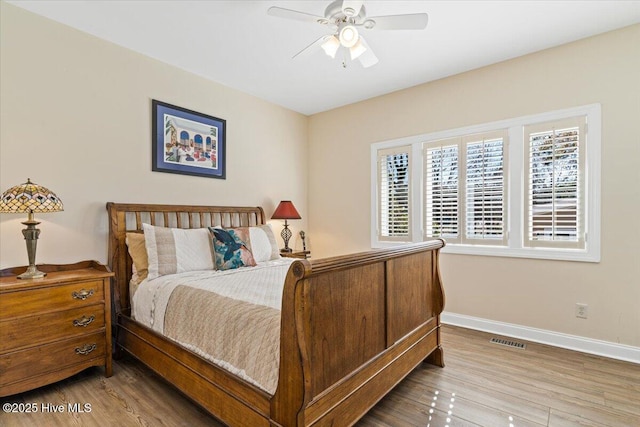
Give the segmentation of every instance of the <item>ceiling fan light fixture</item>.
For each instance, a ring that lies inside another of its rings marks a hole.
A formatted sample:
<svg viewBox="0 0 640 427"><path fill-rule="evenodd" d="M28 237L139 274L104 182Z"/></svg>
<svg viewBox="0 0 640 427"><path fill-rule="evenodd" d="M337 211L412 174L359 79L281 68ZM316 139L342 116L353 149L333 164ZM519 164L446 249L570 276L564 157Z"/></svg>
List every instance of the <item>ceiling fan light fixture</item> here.
<svg viewBox="0 0 640 427"><path fill-rule="evenodd" d="M350 52L350 56L352 60L354 60L361 56L367 49L361 41L360 37L358 41L353 47L349 48Z"/></svg>
<svg viewBox="0 0 640 427"><path fill-rule="evenodd" d="M356 12L354 8L350 7L346 7L344 8L343 9L343 13L348 17L352 17L356 15Z"/></svg>
<svg viewBox="0 0 640 427"><path fill-rule="evenodd" d="M351 25L347 25L340 30L339 37L340 43L345 47L350 48L356 44L359 39L359 35L357 29Z"/></svg>
<svg viewBox="0 0 640 427"><path fill-rule="evenodd" d="M328 37L327 38L321 45L322 48L326 54L332 58L335 58L338 49L339 49L340 45L340 41L333 35Z"/></svg>
<svg viewBox="0 0 640 427"><path fill-rule="evenodd" d="M376 23L373 19L367 19L362 24L365 29L372 29L375 27Z"/></svg>

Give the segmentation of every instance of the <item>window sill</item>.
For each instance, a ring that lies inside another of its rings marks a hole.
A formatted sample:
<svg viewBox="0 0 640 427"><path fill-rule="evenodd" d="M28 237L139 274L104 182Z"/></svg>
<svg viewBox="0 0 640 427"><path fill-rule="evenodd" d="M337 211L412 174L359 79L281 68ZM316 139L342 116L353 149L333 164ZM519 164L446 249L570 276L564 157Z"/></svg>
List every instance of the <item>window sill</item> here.
<svg viewBox="0 0 640 427"><path fill-rule="evenodd" d="M527 248L516 248L489 246L471 245L455 244L447 243L445 247L441 249L441 253L446 254L472 255L481 256L507 257L564 261L588 262L595 263L600 262L600 253L596 251L569 249ZM393 246L404 244L409 244L412 242L375 242L373 248L379 248Z"/></svg>
<svg viewBox="0 0 640 427"><path fill-rule="evenodd" d="M590 262L600 262L600 253L591 253L587 250L565 249L537 248L514 248L504 247L476 246L455 244L451 244L444 247L440 252L444 253L487 256L510 257L567 261Z"/></svg>

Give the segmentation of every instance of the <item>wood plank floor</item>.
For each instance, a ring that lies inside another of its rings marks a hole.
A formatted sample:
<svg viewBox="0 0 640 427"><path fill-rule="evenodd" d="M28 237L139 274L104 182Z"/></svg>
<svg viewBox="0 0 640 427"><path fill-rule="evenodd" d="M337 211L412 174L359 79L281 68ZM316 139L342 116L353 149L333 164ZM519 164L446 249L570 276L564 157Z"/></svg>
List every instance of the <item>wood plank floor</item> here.
<svg viewBox="0 0 640 427"><path fill-rule="evenodd" d="M485 426L490 427L589 426L640 427L640 365L622 362L532 343L523 350L488 343L493 335L445 325L442 333L446 368L424 365L417 368L358 423L357 427L434 427ZM3 403L35 403L39 412L35 414L0 413L0 426L80 426L85 427L100 426L222 426L217 421L139 363L129 358L115 362L113 378L103 378L101 368L89 369L67 380L23 394L1 399ZM67 404L90 404L90 412L69 413ZM63 405L65 413L42 413L42 404Z"/></svg>

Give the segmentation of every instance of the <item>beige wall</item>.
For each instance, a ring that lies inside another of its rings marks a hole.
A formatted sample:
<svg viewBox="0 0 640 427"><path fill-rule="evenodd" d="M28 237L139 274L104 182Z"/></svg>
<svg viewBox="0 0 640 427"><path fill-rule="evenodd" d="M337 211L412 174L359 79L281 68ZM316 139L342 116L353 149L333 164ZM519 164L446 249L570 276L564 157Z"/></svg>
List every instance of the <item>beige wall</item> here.
<svg viewBox="0 0 640 427"><path fill-rule="evenodd" d="M294 231L306 226L308 214L306 199L307 173L307 117L194 75L1 2L0 67L0 191L30 179L56 192L65 204L65 212L35 215L42 222L37 257L38 263L64 263L90 259L107 262L107 228L106 201L148 203L243 205L262 205L270 216L280 199L292 199L303 217L303 221L293 221ZM151 172L151 99L156 99L227 120L227 180L222 180L155 172ZM0 268L27 264L26 248L20 231L26 215L2 214L0 218ZM281 230L281 221L273 221L276 231Z"/></svg>
<svg viewBox="0 0 640 427"><path fill-rule="evenodd" d="M106 260L106 202L263 205L269 215L281 199L293 199L304 220L293 222L294 231L308 228L314 258L370 248L370 143L592 103L601 103L603 124L602 193L602 262L597 264L444 254L442 261L448 311L640 347L640 275L640 226L634 222L640 209L640 139L635 129L640 113L640 24L632 27L316 115L309 118L204 79L0 2L0 190L25 181L27 177L54 190L65 202L65 212L38 216L42 229L37 262L63 263L86 259ZM228 179L221 180L151 172L151 98L227 119ZM21 234L23 216L0 214L0 268L26 264L26 251ZM574 318L575 302L589 303L589 320Z"/></svg>
<svg viewBox="0 0 640 427"><path fill-rule="evenodd" d="M640 115L640 24L627 28L394 93L312 116L309 129L309 206L314 255L323 256L368 249L370 245L370 143L594 103L602 104L602 261L596 264L478 256L442 255L442 270L447 298L446 310L450 312L640 347L640 226L637 220L640 209L640 139L637 126ZM589 320L576 319L574 309L576 302L589 303Z"/></svg>

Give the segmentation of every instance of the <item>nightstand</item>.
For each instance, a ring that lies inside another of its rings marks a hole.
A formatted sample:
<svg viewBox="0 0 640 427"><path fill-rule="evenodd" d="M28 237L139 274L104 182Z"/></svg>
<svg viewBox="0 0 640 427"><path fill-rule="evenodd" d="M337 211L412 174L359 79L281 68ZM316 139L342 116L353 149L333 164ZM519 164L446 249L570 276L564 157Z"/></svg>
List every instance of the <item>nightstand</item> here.
<svg viewBox="0 0 640 427"><path fill-rule="evenodd" d="M0 397L19 393L64 379L92 366L105 366L105 377L112 376L111 319L111 278L114 274L105 266L95 261L85 261L69 265L38 265L38 269L48 274L42 279L17 279L17 275L25 271L26 267L9 268L0 271Z"/></svg>
<svg viewBox="0 0 640 427"><path fill-rule="evenodd" d="M309 257L310 255L310 251L297 251L292 252L280 252L281 257L296 258L305 259Z"/></svg>

